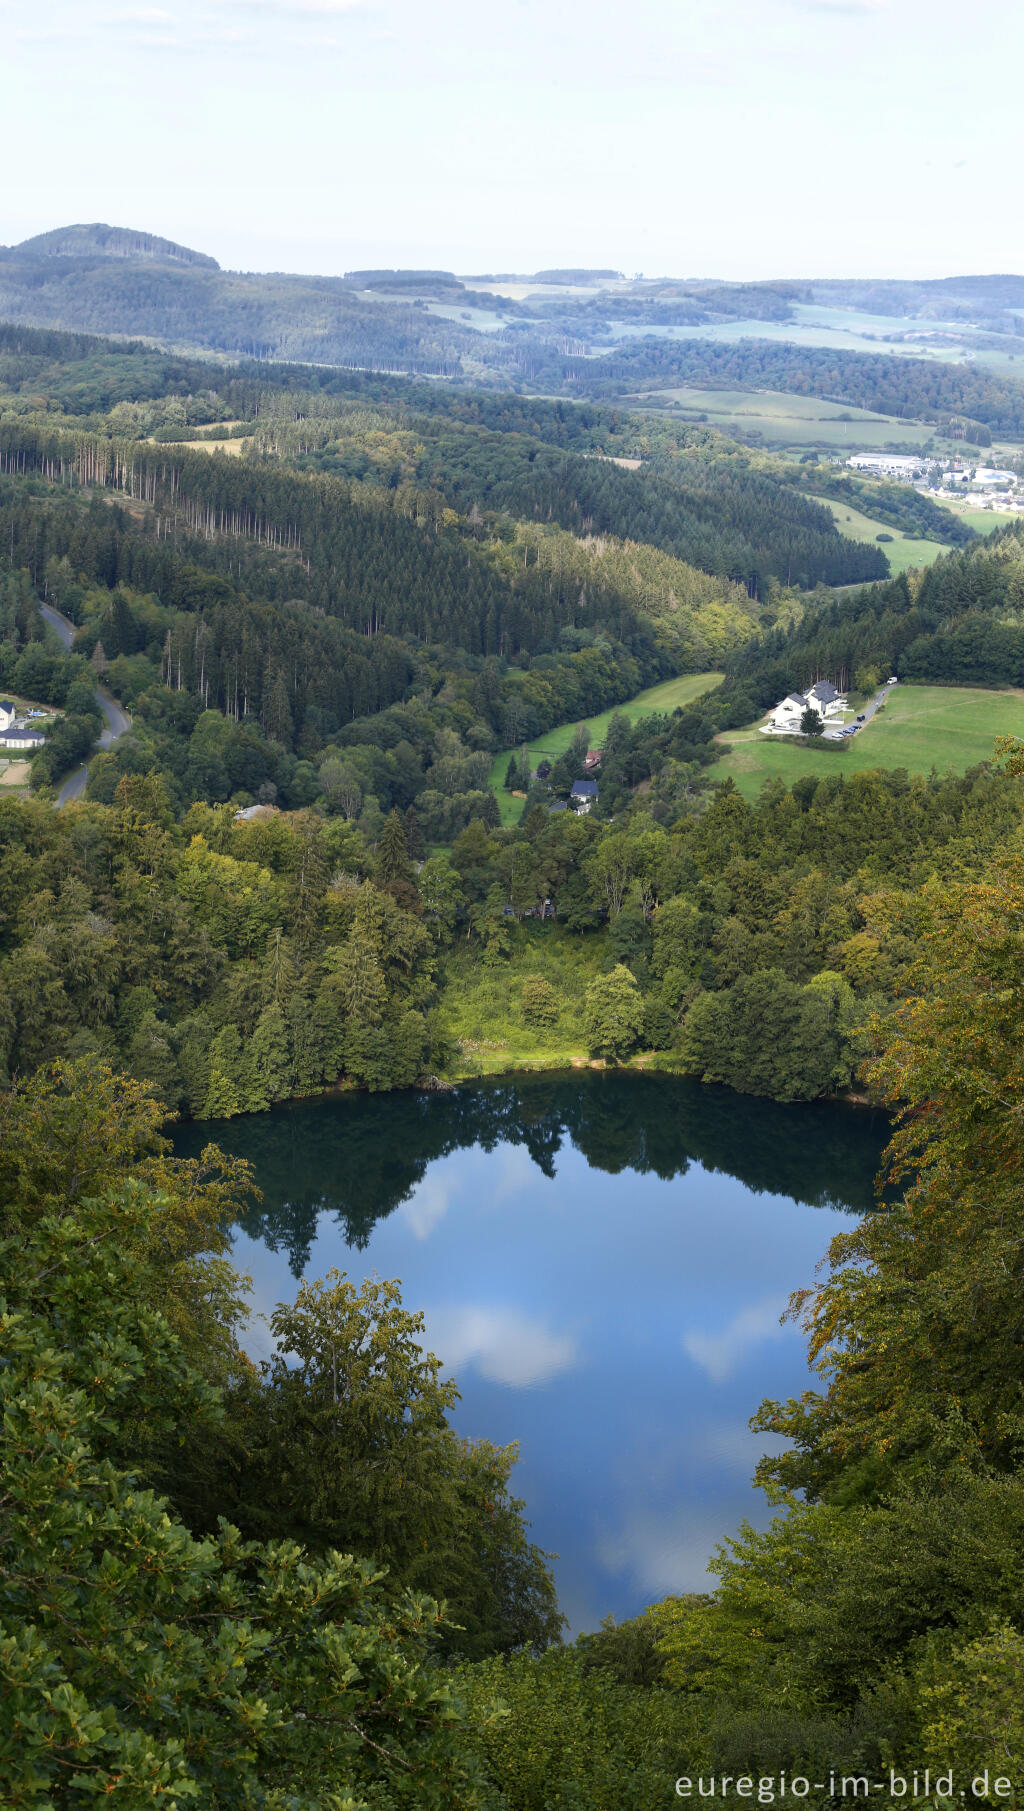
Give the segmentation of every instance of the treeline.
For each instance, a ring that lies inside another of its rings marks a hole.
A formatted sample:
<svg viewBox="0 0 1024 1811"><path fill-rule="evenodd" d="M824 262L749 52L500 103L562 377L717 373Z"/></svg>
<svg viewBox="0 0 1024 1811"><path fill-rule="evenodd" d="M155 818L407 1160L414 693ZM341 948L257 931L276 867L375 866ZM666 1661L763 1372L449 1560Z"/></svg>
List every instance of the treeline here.
<svg viewBox="0 0 1024 1811"><path fill-rule="evenodd" d="M353 1286L337 1274L302 1287L270 1320L278 1352L261 1376L238 1347L242 1283L225 1261L226 1227L245 1201L251 1178L210 1146L200 1159L171 1161L158 1136L159 1107L92 1058L45 1073L0 1102L0 1247L8 1340L0 1380L5 1428L4 1699L0 1783L13 1798L26 1772L59 1803L70 1769L96 1790L151 1797L153 1785L215 1805L341 1802L450 1811L544 1811L558 1803L602 1811L656 1802L668 1779L690 1797L711 1778L787 1780L788 1794L825 1811L829 1777L894 1779L893 1797L905 1797L915 1772L970 1782L974 1802L998 1806L1024 1787L1024 1625L1016 1562L1022 1525L1020 1185L1019 940L1024 864L1015 843L971 877L945 875L906 896L914 937L877 901L869 935L894 935L904 957L893 1009L871 1027L873 1087L901 1119L890 1150L889 1202L833 1242L827 1274L794 1298L821 1380L798 1401L763 1403L755 1425L786 1446L758 1468L778 1511L767 1530L744 1529L719 1552L714 1592L671 1596L636 1619L560 1647L549 1578L508 1490L512 1453L456 1440L446 1421L452 1395L393 1284ZM450 1597L447 1615L422 1589Z"/></svg>
<svg viewBox="0 0 1024 1811"><path fill-rule="evenodd" d="M546 374L561 387L597 397L643 388L678 386L759 388L819 397L837 404L933 423L945 433L958 422L963 437L977 445L989 445L993 433L1019 437L1024 430L1024 384L975 364L951 364L928 358L834 350L752 339L726 343L704 340L663 342L650 338L621 347L599 360L563 357L557 365L550 359Z"/></svg>
<svg viewBox="0 0 1024 1811"><path fill-rule="evenodd" d="M393 301L366 301L344 279L233 272L170 260L111 258L90 250L79 256L50 256L30 248L0 255L0 312L9 321L38 327L152 338L256 359L285 359L451 375L483 337L443 318Z"/></svg>
<svg viewBox="0 0 1024 1811"><path fill-rule="evenodd" d="M475 507L530 521L554 522L577 535L604 534L652 545L700 569L744 583L753 596L764 597L771 576L807 589L818 583L843 584L887 575L888 565L880 550L840 536L830 512L773 477L729 459L677 461L669 472L628 471L605 459L583 458L530 443L510 434L477 433L441 434L417 451L413 479L438 490L463 513ZM336 469L330 445L301 462L325 470ZM359 476L371 476L374 463L364 460Z"/></svg>
<svg viewBox="0 0 1024 1811"><path fill-rule="evenodd" d="M842 538L829 514L793 492L792 469L742 450L710 430L583 405L459 391L359 373L280 367L264 372L240 366L221 373L202 363L164 359L142 347L123 352L110 342L84 342L7 328L7 377L27 406L41 398L86 420L90 429L123 437L187 435L189 426L240 418L254 434L253 446L282 459L385 491L414 513L435 514L446 506L500 517L558 523L573 534L592 532L648 543L705 570L743 582L753 595L764 596L771 577L806 586L821 582L843 584L885 575L887 567L880 550ZM898 500L899 525L957 540L971 532L933 504L921 503L911 518L910 494ZM606 454L607 461L557 458L552 450ZM615 458L643 460L641 472L623 470ZM168 394L155 395L165 367ZM91 407L105 394L107 416Z"/></svg>
<svg viewBox="0 0 1024 1811"><path fill-rule="evenodd" d="M865 691L892 672L902 679L983 686L1016 684L1022 671L1018 617L1024 604L1024 536L1019 523L1014 522L963 551L954 552L917 574L905 575L887 584L808 609L798 626L774 630L754 649L739 649L730 659L727 681L713 707L718 714L734 706L727 728L750 720L795 686L808 685L817 675L830 674Z"/></svg>
<svg viewBox="0 0 1024 1811"><path fill-rule="evenodd" d="M505 575L437 497L352 489L336 479L293 474L273 465L214 459L203 453L67 435L22 424L0 425L0 471L19 476L35 472L61 485L109 487L150 506L143 522L110 516L104 533L95 513L84 523L80 512L12 503L8 514L14 539L5 537L12 564L26 566L38 582L46 557L66 555L89 576L165 592L169 570L185 552L271 601L302 600L370 639L381 633L442 641L475 654L510 656L555 644L562 626L601 628L615 640L646 639L643 626L613 592L565 597L551 574L527 562Z"/></svg>
<svg viewBox="0 0 1024 1811"><path fill-rule="evenodd" d="M400 1087L462 1061L454 1028L461 998L481 974L516 959L517 925L544 912L550 938L582 937L591 974L572 1033L596 1055L620 1060L636 1048L662 1052L667 1067L785 1101L832 1093L853 1079L871 1013L884 1013L906 978L914 895L932 876L974 871L1017 834L1017 783L993 775L909 781L905 774L808 777L787 793L780 784L749 808L730 787L709 790L700 759L705 724L686 712L636 728L614 718L602 766L603 804L615 820L551 813L530 794L518 829L498 829L491 793L466 798L467 817L444 830L451 852L410 856L427 816L458 800L443 788L446 760L458 785L456 751L438 762L436 801L421 790L411 811L361 812L360 782L412 788L417 777L409 748L341 750L318 809L238 819L235 807L196 804L177 822L168 789L153 773L121 776L110 805L87 802L57 814L41 802L4 801L0 830L8 881L1 932L0 1058L8 1076L29 1074L53 1057L90 1052L154 1084L165 1103L202 1119L253 1110L345 1080L374 1089ZM568 1008L542 978L513 1005L544 1036ZM191 750L196 780L228 759L211 714L199 722ZM632 790L646 773L650 786L636 802Z"/></svg>

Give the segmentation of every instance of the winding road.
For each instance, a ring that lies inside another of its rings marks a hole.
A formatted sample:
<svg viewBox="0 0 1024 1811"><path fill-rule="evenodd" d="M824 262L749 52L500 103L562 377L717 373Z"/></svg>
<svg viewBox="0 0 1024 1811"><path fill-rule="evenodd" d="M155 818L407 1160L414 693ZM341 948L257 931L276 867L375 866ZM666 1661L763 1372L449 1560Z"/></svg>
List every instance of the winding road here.
<svg viewBox="0 0 1024 1811"><path fill-rule="evenodd" d="M131 728L131 717L104 687L96 686L95 694L106 725L96 745L102 750L107 750ZM57 795L56 804L60 807L83 795L87 782L89 766L88 760L72 772L62 784ZM43 619L55 630L67 650L71 648L76 630L71 621L49 605L39 604Z"/></svg>

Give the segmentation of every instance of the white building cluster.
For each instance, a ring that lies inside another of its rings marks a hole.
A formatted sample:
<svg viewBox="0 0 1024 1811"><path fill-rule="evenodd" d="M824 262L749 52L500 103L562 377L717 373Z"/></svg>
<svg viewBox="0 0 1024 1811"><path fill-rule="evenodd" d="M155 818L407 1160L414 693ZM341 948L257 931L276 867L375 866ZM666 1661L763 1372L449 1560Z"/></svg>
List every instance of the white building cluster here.
<svg viewBox="0 0 1024 1811"><path fill-rule="evenodd" d="M974 467L957 458L947 469L941 469L933 460L918 456L872 453L860 453L849 456L845 462L848 468L868 476L883 477L914 485L919 491L940 500L968 500L973 508L1011 513L1024 510L1024 479L1012 470L981 465Z"/></svg>
<svg viewBox="0 0 1024 1811"><path fill-rule="evenodd" d="M43 745L46 739L43 734L29 726L27 720L19 715L13 701L0 699L0 757L12 752L21 751L37 752Z"/></svg>
<svg viewBox="0 0 1024 1811"><path fill-rule="evenodd" d="M839 692L828 680L817 680L806 693L791 692L769 715L768 723L762 727L762 733L772 735L799 735L803 733L801 725L804 714L808 709L814 710L822 721L825 731L838 726L847 707L847 697Z"/></svg>
<svg viewBox="0 0 1024 1811"><path fill-rule="evenodd" d="M864 453L850 456L847 461L849 467L869 475L893 477L909 483L924 476L927 471L928 462L922 458L884 453Z"/></svg>

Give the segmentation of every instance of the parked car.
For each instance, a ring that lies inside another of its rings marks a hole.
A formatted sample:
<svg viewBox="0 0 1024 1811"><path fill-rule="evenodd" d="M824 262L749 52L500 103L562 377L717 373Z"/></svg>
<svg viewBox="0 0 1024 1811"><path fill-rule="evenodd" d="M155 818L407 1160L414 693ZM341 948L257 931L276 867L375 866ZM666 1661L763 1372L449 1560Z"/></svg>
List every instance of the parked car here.
<svg viewBox="0 0 1024 1811"><path fill-rule="evenodd" d="M857 723L865 722L866 712L858 714L856 719Z"/></svg>
<svg viewBox="0 0 1024 1811"><path fill-rule="evenodd" d="M898 677L894 675L889 677L887 684L891 686L898 684Z"/></svg>

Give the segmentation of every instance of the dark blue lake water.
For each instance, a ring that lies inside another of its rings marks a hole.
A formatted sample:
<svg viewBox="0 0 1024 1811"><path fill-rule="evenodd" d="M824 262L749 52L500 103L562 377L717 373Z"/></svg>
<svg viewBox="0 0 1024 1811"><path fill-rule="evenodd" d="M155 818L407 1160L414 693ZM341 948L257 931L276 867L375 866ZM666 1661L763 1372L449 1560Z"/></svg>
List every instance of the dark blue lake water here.
<svg viewBox="0 0 1024 1811"><path fill-rule="evenodd" d="M762 1397L797 1394L808 1382L803 1336L778 1320L791 1290L809 1282L832 1234L873 1203L873 1181L887 1130L882 1116L833 1104L786 1107L670 1078L592 1073L489 1082L445 1093L333 1097L243 1119L181 1129L175 1148L187 1155L211 1138L253 1163L264 1197L260 1210L235 1230L235 1262L254 1279L254 1316L293 1294L296 1278L320 1276L333 1264L357 1280L372 1272L401 1279L406 1306L424 1310L427 1340L462 1390L454 1422L463 1433L521 1445L513 1486L526 1499L535 1539L560 1555L555 1568L562 1605L574 1629L593 1627L611 1610L620 1619L667 1592L709 1588L707 1565L715 1545L746 1518L763 1526L771 1511L749 1477L766 1440L746 1425ZM249 1344L254 1353L267 1350L267 1329L254 1319Z"/></svg>

